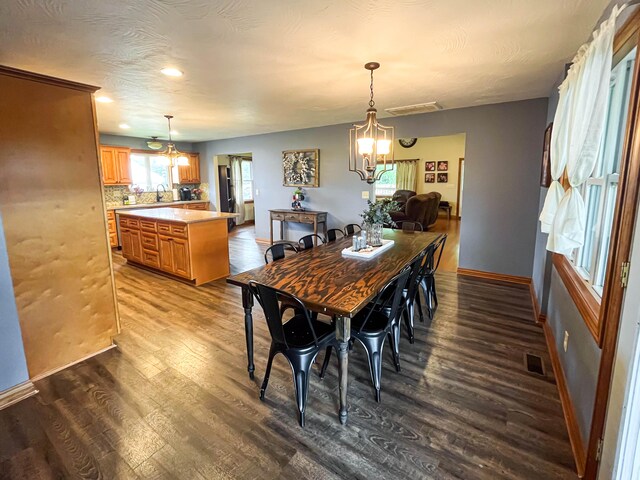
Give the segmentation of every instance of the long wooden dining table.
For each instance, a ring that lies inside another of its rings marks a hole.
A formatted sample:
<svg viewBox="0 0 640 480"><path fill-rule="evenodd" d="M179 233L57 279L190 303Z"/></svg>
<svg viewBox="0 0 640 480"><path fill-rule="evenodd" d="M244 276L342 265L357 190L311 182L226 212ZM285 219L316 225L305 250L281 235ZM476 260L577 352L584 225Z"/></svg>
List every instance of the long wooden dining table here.
<svg viewBox="0 0 640 480"><path fill-rule="evenodd" d="M311 310L334 317L338 345L340 406L339 417L341 423L345 424L348 416L347 401L348 369L348 343L350 339L351 319L373 299L378 291L421 252L440 238L442 234L433 232L407 232L385 229L383 238L395 241L393 246L371 259L350 258L342 256L342 250L350 246L353 239L349 237L313 248L271 263L227 278L227 283L242 287L242 301L244 310L245 330L249 375L253 380L255 368L253 360L253 297L248 287L251 280L296 296Z"/></svg>

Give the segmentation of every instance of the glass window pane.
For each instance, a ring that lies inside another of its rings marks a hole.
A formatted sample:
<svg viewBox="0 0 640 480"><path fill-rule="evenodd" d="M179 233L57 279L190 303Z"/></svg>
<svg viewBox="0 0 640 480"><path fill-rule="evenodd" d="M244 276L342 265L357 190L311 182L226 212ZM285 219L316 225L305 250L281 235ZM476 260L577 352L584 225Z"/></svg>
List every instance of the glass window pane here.
<svg viewBox="0 0 640 480"><path fill-rule="evenodd" d="M602 236L598 256L595 279L593 286L602 296L602 289L604 285L611 235L612 224L614 215L617 196L618 182L616 176L614 181L608 181L606 202L604 208L604 213L602 229Z"/></svg>
<svg viewBox="0 0 640 480"><path fill-rule="evenodd" d="M396 166L394 163L393 169L382 174L380 180L376 181L375 186L375 192L376 196L392 196L396 189ZM384 169L384 165L377 165L376 170L376 174ZM387 170L389 167L387 165Z"/></svg>
<svg viewBox="0 0 640 480"><path fill-rule="evenodd" d="M254 199L252 197L252 183L254 183L250 180L245 180L243 176L242 195L242 196L245 201Z"/></svg>
<svg viewBox="0 0 640 480"><path fill-rule="evenodd" d="M149 159L150 179L151 182L150 187L154 190L158 184L169 185L169 168L165 165L163 165L159 159L155 155L151 155Z"/></svg>
<svg viewBox="0 0 640 480"><path fill-rule="evenodd" d="M130 157L131 173L132 183L139 186L143 188L148 189L147 168L146 164L147 158L143 155L131 154Z"/></svg>
<svg viewBox="0 0 640 480"><path fill-rule="evenodd" d="M252 174L252 162L250 161L242 161L241 164L241 171L243 180L251 180L253 179Z"/></svg>
<svg viewBox="0 0 640 480"><path fill-rule="evenodd" d="M585 233L585 241L580 254L578 266L585 270L591 278L592 270L592 262L596 237L596 229L598 226L598 213L600 201L600 197L602 188L600 185L589 185L587 188L586 209L587 215Z"/></svg>

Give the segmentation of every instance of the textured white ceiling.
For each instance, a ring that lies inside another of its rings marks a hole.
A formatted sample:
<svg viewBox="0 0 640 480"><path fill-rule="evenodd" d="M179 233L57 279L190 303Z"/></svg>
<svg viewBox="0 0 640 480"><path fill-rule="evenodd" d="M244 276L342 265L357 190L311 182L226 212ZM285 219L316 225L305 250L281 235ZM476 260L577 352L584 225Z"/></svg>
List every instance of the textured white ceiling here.
<svg viewBox="0 0 640 480"><path fill-rule="evenodd" d="M0 64L102 86L102 93L116 100L111 104L98 104L99 131L135 136L166 135L164 113L174 113L178 140L197 141L347 122L363 118L368 99L368 74L362 65L371 59L383 64L374 79L378 109L437 100L445 109L547 96L562 67L587 37L609 0L232 0L0 0ZM168 78L158 72L164 66L174 66L186 72L183 78ZM132 127L126 131L117 128L123 121Z"/></svg>

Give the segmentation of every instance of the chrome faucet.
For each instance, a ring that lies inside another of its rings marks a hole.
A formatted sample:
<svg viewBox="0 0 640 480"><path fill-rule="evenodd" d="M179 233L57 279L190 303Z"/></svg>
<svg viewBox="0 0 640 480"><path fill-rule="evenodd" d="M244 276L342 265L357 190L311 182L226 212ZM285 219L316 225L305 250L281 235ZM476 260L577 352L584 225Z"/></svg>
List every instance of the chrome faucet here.
<svg viewBox="0 0 640 480"><path fill-rule="evenodd" d="M161 194L160 193L159 188L162 187L164 192L166 193L166 189L164 185L163 184L159 184L158 186L157 184L156 195L156 202L161 202L162 198Z"/></svg>

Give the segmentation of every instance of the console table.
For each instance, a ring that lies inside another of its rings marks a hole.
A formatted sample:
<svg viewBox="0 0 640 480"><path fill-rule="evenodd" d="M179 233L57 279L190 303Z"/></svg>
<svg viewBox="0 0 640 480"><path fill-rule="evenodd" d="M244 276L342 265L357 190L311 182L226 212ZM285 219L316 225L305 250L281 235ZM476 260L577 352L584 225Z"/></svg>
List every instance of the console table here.
<svg viewBox="0 0 640 480"><path fill-rule="evenodd" d="M280 221L280 239L284 241L284 223L288 222L308 224L313 224L313 233L318 235L318 225L322 223L324 236L326 239L327 231L327 212L317 211L296 211L284 209L277 209L275 210L269 210L270 214L270 241L272 245L274 243L273 226L273 221L275 220ZM314 238L314 245L317 245L317 238Z"/></svg>

